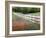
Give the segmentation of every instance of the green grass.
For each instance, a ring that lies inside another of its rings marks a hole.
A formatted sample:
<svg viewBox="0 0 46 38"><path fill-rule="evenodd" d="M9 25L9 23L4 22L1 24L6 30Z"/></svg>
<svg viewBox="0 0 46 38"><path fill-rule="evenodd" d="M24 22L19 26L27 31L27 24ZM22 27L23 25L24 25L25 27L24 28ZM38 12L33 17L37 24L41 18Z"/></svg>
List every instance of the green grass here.
<svg viewBox="0 0 46 38"><path fill-rule="evenodd" d="M36 13L31 13L32 16L40 16L40 12Z"/></svg>
<svg viewBox="0 0 46 38"><path fill-rule="evenodd" d="M23 29L26 30L39 30L40 28L40 24L30 22L32 26L31 28L29 24L27 28L28 29ZM13 14L12 15L12 20L17 20L21 19L21 18ZM41 14L39 13L31 13L32 16L39 16ZM28 21L27 20L27 22L28 22Z"/></svg>

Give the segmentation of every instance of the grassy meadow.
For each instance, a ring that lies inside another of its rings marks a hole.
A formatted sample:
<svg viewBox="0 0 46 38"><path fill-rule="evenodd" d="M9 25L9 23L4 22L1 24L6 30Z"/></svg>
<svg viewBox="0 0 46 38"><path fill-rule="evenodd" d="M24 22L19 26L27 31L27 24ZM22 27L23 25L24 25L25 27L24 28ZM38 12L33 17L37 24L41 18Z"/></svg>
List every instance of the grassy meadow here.
<svg viewBox="0 0 46 38"><path fill-rule="evenodd" d="M12 8L12 29L13 31L22 31L22 30L40 30L40 24L36 22L35 24L34 22L30 21L31 20L31 17L29 18L29 14L30 16L40 16L40 8L31 8L31 7L14 7ZM26 18L29 18L28 20L27 19L26 20L24 15L28 16ZM30 19L30 20L29 19Z"/></svg>

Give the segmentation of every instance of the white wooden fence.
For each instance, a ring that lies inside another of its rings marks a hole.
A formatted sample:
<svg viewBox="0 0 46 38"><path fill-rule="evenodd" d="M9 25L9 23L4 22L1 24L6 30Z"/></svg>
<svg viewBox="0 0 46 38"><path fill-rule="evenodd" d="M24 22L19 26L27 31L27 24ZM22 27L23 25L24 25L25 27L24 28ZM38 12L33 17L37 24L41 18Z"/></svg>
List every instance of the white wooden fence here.
<svg viewBox="0 0 46 38"><path fill-rule="evenodd" d="M33 23L37 23L40 24L40 16L31 16L31 14L26 14L28 15L24 14L26 15L18 13L14 13L14 15L16 15L22 18L33 22Z"/></svg>
<svg viewBox="0 0 46 38"><path fill-rule="evenodd" d="M37 23L40 24L40 16L33 16L32 15L31 20L33 23Z"/></svg>

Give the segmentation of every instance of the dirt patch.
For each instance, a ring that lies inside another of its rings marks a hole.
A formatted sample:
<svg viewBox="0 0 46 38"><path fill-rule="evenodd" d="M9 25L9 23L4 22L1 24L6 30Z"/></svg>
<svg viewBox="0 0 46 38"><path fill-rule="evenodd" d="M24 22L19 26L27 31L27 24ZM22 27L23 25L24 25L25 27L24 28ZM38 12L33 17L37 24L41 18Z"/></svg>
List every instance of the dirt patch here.
<svg viewBox="0 0 46 38"><path fill-rule="evenodd" d="M29 27L29 24L27 22L23 21L12 21L12 30L14 31L25 30L31 28L31 24Z"/></svg>

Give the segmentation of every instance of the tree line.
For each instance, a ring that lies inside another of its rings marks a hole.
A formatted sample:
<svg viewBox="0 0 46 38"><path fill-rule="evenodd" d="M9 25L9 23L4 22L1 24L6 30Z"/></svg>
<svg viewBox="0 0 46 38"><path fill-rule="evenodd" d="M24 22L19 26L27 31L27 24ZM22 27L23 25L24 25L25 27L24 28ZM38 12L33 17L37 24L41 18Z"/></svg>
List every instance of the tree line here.
<svg viewBox="0 0 46 38"><path fill-rule="evenodd" d="M26 7L13 7L12 10L14 12L23 13L24 14L29 13L33 13L40 12L40 8L36 8Z"/></svg>

